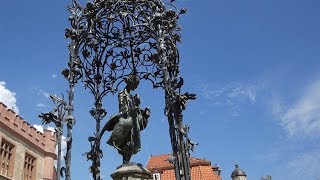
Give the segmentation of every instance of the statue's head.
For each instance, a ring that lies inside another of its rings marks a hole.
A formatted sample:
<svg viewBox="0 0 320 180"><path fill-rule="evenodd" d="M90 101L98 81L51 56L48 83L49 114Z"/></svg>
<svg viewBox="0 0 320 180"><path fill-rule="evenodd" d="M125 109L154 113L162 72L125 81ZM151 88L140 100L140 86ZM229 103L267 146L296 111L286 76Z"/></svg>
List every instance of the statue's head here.
<svg viewBox="0 0 320 180"><path fill-rule="evenodd" d="M125 80L125 81L127 85L127 89L131 90L135 90L138 86L140 81L139 77L136 75L129 75Z"/></svg>

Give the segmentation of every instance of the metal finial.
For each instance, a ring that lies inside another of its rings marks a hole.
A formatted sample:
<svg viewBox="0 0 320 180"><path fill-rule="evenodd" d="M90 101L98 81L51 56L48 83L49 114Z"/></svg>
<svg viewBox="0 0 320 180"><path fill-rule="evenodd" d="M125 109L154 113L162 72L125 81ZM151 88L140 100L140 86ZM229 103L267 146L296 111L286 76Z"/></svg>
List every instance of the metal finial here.
<svg viewBox="0 0 320 180"><path fill-rule="evenodd" d="M239 162L235 161L235 168L238 169L239 167L238 163Z"/></svg>

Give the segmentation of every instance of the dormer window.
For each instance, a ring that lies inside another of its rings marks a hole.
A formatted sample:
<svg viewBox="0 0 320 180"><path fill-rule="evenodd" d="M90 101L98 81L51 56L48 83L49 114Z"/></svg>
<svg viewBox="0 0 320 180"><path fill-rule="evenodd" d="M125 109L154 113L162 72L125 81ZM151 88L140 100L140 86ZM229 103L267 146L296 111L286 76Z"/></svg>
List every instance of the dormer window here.
<svg viewBox="0 0 320 180"><path fill-rule="evenodd" d="M157 171L156 170L153 174L153 180L161 180L161 176L159 172Z"/></svg>

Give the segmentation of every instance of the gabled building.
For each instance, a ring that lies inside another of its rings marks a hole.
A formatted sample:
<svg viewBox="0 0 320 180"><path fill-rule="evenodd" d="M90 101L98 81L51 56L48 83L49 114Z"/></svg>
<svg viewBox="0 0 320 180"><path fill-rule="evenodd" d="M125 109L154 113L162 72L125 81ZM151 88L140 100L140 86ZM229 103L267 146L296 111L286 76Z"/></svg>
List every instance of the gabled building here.
<svg viewBox="0 0 320 180"><path fill-rule="evenodd" d="M54 166L54 161L57 157L55 153L55 145L56 141L54 133L48 130L46 130L42 133L38 131L22 118L0 101L0 180L56 180L56 174Z"/></svg>
<svg viewBox="0 0 320 180"><path fill-rule="evenodd" d="M151 156L148 161L146 167L148 169L152 172L154 180L176 180L175 175L174 166L170 163L170 159L171 155L169 154L165 154L161 155ZM210 161L202 159L192 157L190 158L191 172L191 178L194 180L221 180L220 173L220 168L217 166L212 166Z"/></svg>

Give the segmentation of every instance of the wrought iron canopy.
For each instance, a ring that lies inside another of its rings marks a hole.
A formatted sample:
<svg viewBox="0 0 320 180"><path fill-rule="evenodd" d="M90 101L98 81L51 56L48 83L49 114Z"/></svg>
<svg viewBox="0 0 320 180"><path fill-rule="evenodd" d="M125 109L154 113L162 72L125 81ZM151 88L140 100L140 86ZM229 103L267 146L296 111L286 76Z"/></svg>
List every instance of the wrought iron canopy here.
<svg viewBox="0 0 320 180"><path fill-rule="evenodd" d="M78 57L82 66L82 72L85 78L85 86L94 92L98 90L91 85L95 82L102 85L100 91L102 97L108 93L117 91L119 85L123 79L131 74L137 74L139 78L148 80L152 83L154 88L163 87L163 74L161 62L159 58L159 47L157 47L157 26L161 25L164 37L166 49L167 62L164 63L172 77L176 77L179 72L179 53L175 43L180 42L180 34L181 28L177 22L179 15L185 13L187 9L182 9L178 12L177 8L171 3L165 4L158 0L96 0L93 2L88 2L84 8L78 2L74 0L73 5L68 8L72 15L69 19L71 23L71 28L65 30L66 37L76 41L76 48L79 52ZM167 7L172 8L167 11Z"/></svg>

